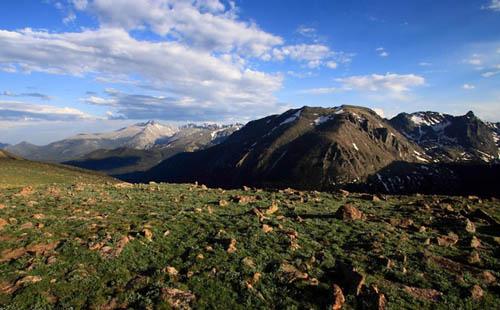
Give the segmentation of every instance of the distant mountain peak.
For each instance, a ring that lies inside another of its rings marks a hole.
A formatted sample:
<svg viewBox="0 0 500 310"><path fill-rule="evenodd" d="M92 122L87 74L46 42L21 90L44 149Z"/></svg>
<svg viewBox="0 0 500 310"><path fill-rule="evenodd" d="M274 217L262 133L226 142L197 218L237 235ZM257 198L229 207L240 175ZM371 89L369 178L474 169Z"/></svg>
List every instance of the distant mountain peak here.
<svg viewBox="0 0 500 310"><path fill-rule="evenodd" d="M148 121L140 123L135 124L135 126L144 127L151 126L155 126L159 125L162 126L162 124L157 121L153 120L148 120Z"/></svg>

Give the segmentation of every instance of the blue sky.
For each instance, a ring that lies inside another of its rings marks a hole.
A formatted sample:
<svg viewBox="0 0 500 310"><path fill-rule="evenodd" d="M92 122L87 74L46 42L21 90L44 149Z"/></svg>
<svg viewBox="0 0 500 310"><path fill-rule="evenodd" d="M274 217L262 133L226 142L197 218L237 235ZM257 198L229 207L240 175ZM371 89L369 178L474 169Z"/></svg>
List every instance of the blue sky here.
<svg viewBox="0 0 500 310"><path fill-rule="evenodd" d="M112 130L144 119L155 119L165 122L241 122L300 106L334 106L349 104L368 106L389 118L397 113L429 110L462 115L470 109L485 120L500 122L500 0L408 1L314 1L242 0L238 1L208 0L24 0L0 2L0 142L15 143L22 141L43 144L81 132Z"/></svg>

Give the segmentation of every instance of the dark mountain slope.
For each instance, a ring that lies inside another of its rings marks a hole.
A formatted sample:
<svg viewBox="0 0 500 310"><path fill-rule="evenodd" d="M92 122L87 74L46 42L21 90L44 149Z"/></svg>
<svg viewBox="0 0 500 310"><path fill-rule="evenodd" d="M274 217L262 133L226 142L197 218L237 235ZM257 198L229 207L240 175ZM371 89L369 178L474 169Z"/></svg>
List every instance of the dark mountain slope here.
<svg viewBox="0 0 500 310"><path fill-rule="evenodd" d="M369 109L352 106L343 106L338 108L316 108L306 107L271 116L251 122L228 138L224 143L206 150L192 153L183 153L166 160L146 173L143 180L183 182L198 181L212 185L227 186L251 185L270 186L290 186L304 188L328 188L344 184L362 182L370 175L395 161L418 162L427 162L419 147L410 142L383 119Z"/></svg>
<svg viewBox="0 0 500 310"><path fill-rule="evenodd" d="M391 125L424 149L429 156L433 157L434 161L449 162L465 162L469 161L476 162L491 162L499 159L498 136L493 129L496 128L493 124L484 123L471 112L461 116L455 116L433 112L417 112L412 114L402 113L390 120Z"/></svg>

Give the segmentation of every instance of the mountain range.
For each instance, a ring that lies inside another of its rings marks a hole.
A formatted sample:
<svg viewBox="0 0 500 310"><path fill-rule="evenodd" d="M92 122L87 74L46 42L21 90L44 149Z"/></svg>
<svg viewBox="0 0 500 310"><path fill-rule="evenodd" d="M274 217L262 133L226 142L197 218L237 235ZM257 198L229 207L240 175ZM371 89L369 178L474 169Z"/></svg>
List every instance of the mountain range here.
<svg viewBox="0 0 500 310"><path fill-rule="evenodd" d="M166 125L153 121L143 122L111 132L91 134L81 134L43 146L39 146L24 142L4 148L10 152L31 160L67 163L84 168L101 171L110 174L124 173L144 170L150 168L164 159L176 153L193 151L219 143L242 125L224 125L206 124L200 125L190 124L178 127L170 125Z"/></svg>
<svg viewBox="0 0 500 310"><path fill-rule="evenodd" d="M100 171L133 182L163 181L170 182L200 182L211 186L230 187L251 186L283 188L288 187L325 190L345 188L361 191L396 193L419 192L459 193L472 192L497 192L500 156L500 123L483 122L471 112L461 116L430 112L402 113L390 119L383 118L368 108L345 105L331 108L304 107L252 121L245 125L190 124L182 126L163 125L154 121L136 124L110 133L82 134L43 146L24 143L5 147L9 152L34 160L61 162L82 168Z"/></svg>
<svg viewBox="0 0 500 310"><path fill-rule="evenodd" d="M191 182L198 181L212 186L233 187L248 185L267 187L288 187L325 190L341 187L359 190L391 193L425 191L451 193L482 191L497 191L499 150L497 125L483 122L471 112L463 116L454 116L432 112L402 113L389 120L383 119L370 109L353 106L343 106L334 108L320 108L304 107L250 122L219 145L196 152L176 154L143 174L124 176L130 180L180 182Z"/></svg>

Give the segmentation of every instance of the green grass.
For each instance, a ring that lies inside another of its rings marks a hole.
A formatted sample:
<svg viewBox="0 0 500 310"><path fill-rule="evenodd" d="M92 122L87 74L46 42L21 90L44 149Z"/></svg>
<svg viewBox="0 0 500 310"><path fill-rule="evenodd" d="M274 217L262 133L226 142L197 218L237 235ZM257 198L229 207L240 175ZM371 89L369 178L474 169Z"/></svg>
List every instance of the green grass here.
<svg viewBox="0 0 500 310"><path fill-rule="evenodd" d="M0 158L0 188L16 187L60 183L64 183L68 184L81 182L90 183L101 183L105 181L113 181L113 179L98 173L63 165L36 162L20 159Z"/></svg>
<svg viewBox="0 0 500 310"><path fill-rule="evenodd" d="M327 193L305 192L241 191L226 191L191 185L151 184L120 188L112 184L44 185L42 174L32 178L41 184L31 194L19 195L20 188L0 189L0 217L8 222L0 233L0 261L7 250L58 241L57 247L44 253L28 253L16 259L0 263L0 306L8 309L95 308L111 305L133 308L169 308L169 302L161 296L164 288L174 288L194 294L195 300L191 307L237 309L258 308L325 309L333 302L332 283L346 287L338 269L341 264L352 265L366 276L366 285L375 285L386 296L388 309L434 308L439 309L495 308L500 303L499 284L486 284L480 277L481 271L488 270L500 278L498 231L492 231L486 222L476 221L477 234L483 246L478 249L482 262L474 267L463 261L472 250L467 242L471 235L462 229L443 225L441 220L457 218L479 207L499 220L500 212L498 200L486 200L480 203L463 198L453 198L454 211L442 209L444 197L390 196L384 201L374 203L355 194L345 198ZM334 217L338 207L350 202L368 216L364 221L345 221ZM437 302L415 298L404 291L404 285L420 288L432 288L444 294ZM453 247L440 247L433 238L455 230L461 240ZM308 279L289 282L283 267L285 263L308 275ZM347 302L346 309L359 308L368 298L363 295L357 296L344 290ZM127 236L133 238L118 256L102 254L104 246L116 250L121 239ZM12 286L25 276L39 276L41 281L17 286L14 292L2 292L2 287ZM252 209L265 210L277 201L278 211L261 222ZM434 257L445 257L459 265L459 270L452 270L435 263ZM390 225L390 219L412 218L414 226L406 228ZM474 284L481 285L485 295L474 302L468 294ZM232 196L252 196L256 200L245 205L234 202ZM259 272L262 276L249 288L246 282ZM227 250L231 239L236 240L236 251L229 254ZM297 248L291 248L291 236L295 231ZM165 271L167 266L174 267L178 274L172 275ZM263 233L262 224L270 225L274 231ZM152 232L152 241L144 236L144 228ZM395 264L392 268L386 268L387 257ZM32 222L33 228L20 228L26 222ZM218 206L222 199L230 202L228 206ZM428 228L424 233L417 230L422 225ZM433 239L430 245L423 244L427 238ZM44 214L42 218L34 218L33 214ZM22 179L12 183L24 184ZM426 202L430 209L422 207Z"/></svg>

